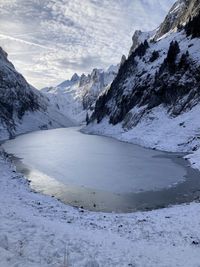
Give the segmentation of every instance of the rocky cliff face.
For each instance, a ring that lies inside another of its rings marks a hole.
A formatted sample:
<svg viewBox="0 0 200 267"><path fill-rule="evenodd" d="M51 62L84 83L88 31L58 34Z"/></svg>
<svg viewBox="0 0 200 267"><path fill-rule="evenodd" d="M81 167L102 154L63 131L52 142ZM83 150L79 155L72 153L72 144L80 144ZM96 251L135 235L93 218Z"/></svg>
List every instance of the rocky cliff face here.
<svg viewBox="0 0 200 267"><path fill-rule="evenodd" d="M183 26L189 21L189 19L199 14L200 9L199 0L178 0L172 7L169 12L164 21L160 26L155 36L155 40L159 39L162 36L172 30L174 30L178 27Z"/></svg>
<svg viewBox="0 0 200 267"><path fill-rule="evenodd" d="M0 47L0 139L14 136L15 134L32 130L36 130L42 128L49 128L62 126L66 125L71 122L61 114L60 114L56 107L50 107L48 98L47 98L37 90L27 83L23 76L16 71L12 63L8 60L6 52Z"/></svg>
<svg viewBox="0 0 200 267"><path fill-rule="evenodd" d="M200 54L199 50L200 44L199 34L200 30L199 24L200 18L199 11L200 5L199 1L193 0L188 1L178 0L172 8L164 21L158 29L154 37L139 44L134 44L127 60L120 67L119 72L108 90L98 98L94 111L90 118L90 122L95 121L100 122L104 118L108 118L110 123L115 125L121 122L123 126L127 130L137 125L139 121L155 107L163 105L171 116L177 116L196 105L200 100Z"/></svg>
<svg viewBox="0 0 200 267"><path fill-rule="evenodd" d="M139 30L136 30L132 38L132 45L129 52L129 56L131 56L131 54L135 51L138 46L146 40L148 40L154 36L156 32L157 31L143 32Z"/></svg>

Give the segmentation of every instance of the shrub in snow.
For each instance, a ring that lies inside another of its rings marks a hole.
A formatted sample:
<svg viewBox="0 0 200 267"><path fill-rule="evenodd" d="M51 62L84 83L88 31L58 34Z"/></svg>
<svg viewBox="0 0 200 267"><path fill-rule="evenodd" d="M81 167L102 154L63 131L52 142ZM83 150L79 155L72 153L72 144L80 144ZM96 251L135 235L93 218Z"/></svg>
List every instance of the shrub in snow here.
<svg viewBox="0 0 200 267"><path fill-rule="evenodd" d="M185 29L187 36L192 36L192 38L200 37L200 11L197 16L192 19L191 21L191 18L187 24L186 23Z"/></svg>
<svg viewBox="0 0 200 267"><path fill-rule="evenodd" d="M159 58L159 52L154 50L150 59L150 62L153 62Z"/></svg>

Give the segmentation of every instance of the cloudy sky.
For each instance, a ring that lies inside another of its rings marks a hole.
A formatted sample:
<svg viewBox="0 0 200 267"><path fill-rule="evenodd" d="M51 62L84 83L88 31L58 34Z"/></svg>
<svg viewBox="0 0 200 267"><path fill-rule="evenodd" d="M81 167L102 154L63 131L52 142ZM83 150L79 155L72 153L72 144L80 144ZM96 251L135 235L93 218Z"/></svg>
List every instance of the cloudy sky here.
<svg viewBox="0 0 200 267"><path fill-rule="evenodd" d="M171 6L176 0L0 0L0 44L9 54L9 58L30 83L39 88L46 86L58 84L61 81L69 78L75 72L81 74L90 72L94 67L105 68L112 64L117 64L120 60L122 54L127 54L131 44L131 37L136 29L140 29L146 31L156 28L163 19Z"/></svg>

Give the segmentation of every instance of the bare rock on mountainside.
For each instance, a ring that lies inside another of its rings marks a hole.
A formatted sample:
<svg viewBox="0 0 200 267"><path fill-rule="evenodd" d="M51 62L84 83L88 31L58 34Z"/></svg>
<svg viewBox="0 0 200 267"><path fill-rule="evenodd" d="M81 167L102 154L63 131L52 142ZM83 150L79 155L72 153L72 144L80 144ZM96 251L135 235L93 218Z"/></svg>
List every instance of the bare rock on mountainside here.
<svg viewBox="0 0 200 267"><path fill-rule="evenodd" d="M189 20L189 19L195 16L199 13L200 9L199 0L179 0L173 5L169 12L164 21L160 26L155 36L155 40L159 39L162 36L171 30L173 30L177 27L186 24Z"/></svg>
<svg viewBox="0 0 200 267"><path fill-rule="evenodd" d="M200 30L199 24L200 18L200 2L195 0L188 1L178 0L174 5L156 33L143 34L142 32L135 32L133 39L133 45L126 61L120 66L118 74L107 91L99 97L96 103L94 111L89 120L100 122L103 118L107 117L110 123L115 125L121 122L124 128L137 125L150 110L160 105L164 105L170 115L177 116L194 107L200 100L200 56L199 52L200 42L199 36ZM140 42L139 40L142 35L149 37L144 41Z"/></svg>

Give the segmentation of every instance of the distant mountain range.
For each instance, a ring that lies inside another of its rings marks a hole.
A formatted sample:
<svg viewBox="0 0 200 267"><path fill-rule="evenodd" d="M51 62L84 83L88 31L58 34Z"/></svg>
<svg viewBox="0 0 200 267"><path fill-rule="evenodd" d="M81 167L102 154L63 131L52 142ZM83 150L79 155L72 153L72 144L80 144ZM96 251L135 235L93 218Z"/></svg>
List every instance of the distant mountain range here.
<svg viewBox="0 0 200 267"><path fill-rule="evenodd" d="M81 124L79 123L85 122L87 113L90 114L94 108L95 102L100 94L104 91L108 89L111 83L117 74L119 66L110 66L106 71L99 69L93 69L92 73L87 75L83 74L79 77L76 73L72 76L71 80L67 80L55 87L48 87L41 90L50 100L52 104L56 103L60 111L64 114L70 117L76 124Z"/></svg>

